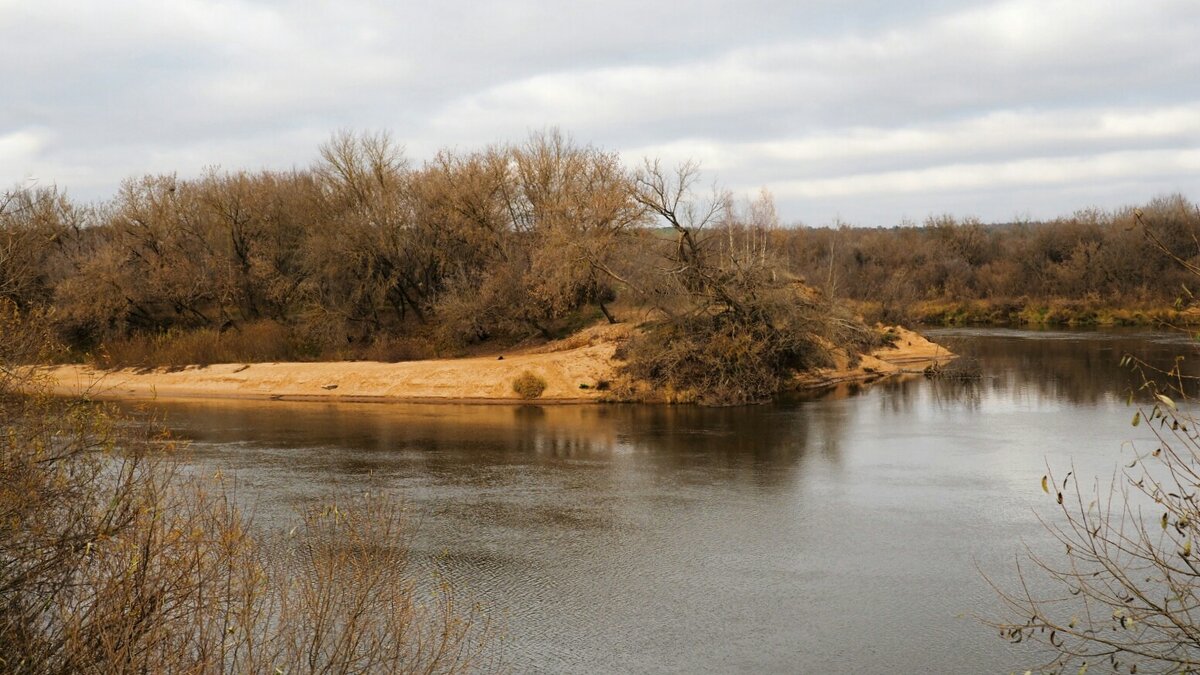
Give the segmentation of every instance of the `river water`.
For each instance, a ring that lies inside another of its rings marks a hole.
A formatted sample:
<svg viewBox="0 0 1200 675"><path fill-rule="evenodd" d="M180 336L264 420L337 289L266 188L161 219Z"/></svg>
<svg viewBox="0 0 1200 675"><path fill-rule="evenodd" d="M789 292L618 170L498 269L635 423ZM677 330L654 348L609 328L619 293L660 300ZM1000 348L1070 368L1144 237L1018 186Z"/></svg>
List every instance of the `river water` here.
<svg viewBox="0 0 1200 675"><path fill-rule="evenodd" d="M918 377L815 393L768 405L719 409L655 406L495 406L214 402L159 404L170 426L192 442L189 463L236 476L238 495L252 504L260 526L284 527L305 502L352 490L388 491L405 501L414 515L413 574L447 577L461 593L481 602L500 634L495 647L513 672L854 672L1008 672L1038 664L1036 653L1003 642L979 621L1000 608L981 571L1003 585L1013 583L1014 558L1026 541L1035 551L1051 551L1035 515L1054 513L1038 482L1047 467L1107 479L1132 455L1131 440L1145 438L1145 427L1131 428L1127 395L1133 379L1117 365L1126 352L1169 366L1175 355L1192 353L1188 336L1170 333L1058 332L966 329L929 331L935 339L979 359L984 373L980 382L931 381Z"/></svg>

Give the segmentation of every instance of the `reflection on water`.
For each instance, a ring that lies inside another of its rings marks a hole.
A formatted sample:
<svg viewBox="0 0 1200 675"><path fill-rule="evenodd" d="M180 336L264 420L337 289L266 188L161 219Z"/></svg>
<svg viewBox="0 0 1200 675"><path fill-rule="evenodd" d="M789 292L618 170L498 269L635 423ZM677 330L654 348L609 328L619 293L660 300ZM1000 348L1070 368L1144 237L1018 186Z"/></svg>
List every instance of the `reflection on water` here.
<svg viewBox="0 0 1200 675"><path fill-rule="evenodd" d="M1037 481L1048 463L1074 462L1079 471L1112 472L1133 435L1124 401L1132 380L1116 364L1126 351L1169 365L1175 354L1190 347L1183 336L958 330L937 332L937 338L979 358L985 373L979 382L929 381L919 377L831 389L764 406L719 409L655 406L463 406L209 402L161 405L171 425L194 442L191 462L200 470L220 466L237 475L239 495L254 504L261 524L283 527L297 505L338 490L387 490L406 500L418 520L414 557L422 573L447 577L486 605L507 634L502 648L515 671L592 672L991 672L1017 669L1021 658L969 616L996 605L975 564L1004 577L1022 537L1040 546L1033 508L1042 504Z"/></svg>
<svg viewBox="0 0 1200 675"><path fill-rule="evenodd" d="M1035 396L1045 401L1062 401L1073 404L1093 404L1116 397L1123 400L1131 387L1136 389L1141 383L1140 376L1127 369L1116 367L1124 355L1133 355L1162 371L1168 371L1174 367L1176 357L1185 357L1179 362L1183 376L1200 376L1200 364L1195 360L1197 341L1188 333L1179 332L1115 331L1015 331L999 329L949 329L929 331L934 339L945 339L949 346L963 345L961 351L986 360L992 371L988 387L1000 395L1013 392ZM1165 379L1148 369L1145 375Z"/></svg>

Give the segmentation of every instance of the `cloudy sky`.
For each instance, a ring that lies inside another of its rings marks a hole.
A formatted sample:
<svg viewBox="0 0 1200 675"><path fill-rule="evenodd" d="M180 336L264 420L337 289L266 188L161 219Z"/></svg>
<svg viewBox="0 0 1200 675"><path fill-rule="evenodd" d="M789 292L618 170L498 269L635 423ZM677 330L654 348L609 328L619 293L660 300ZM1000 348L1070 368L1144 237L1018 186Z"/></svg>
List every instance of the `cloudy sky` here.
<svg viewBox="0 0 1200 675"><path fill-rule="evenodd" d="M887 225L943 212L998 221L1069 213L1084 206L1116 207L1176 191L1200 200L1200 0L925 0L761 0L670 2L639 0L443 0L436 2L185 0L90 1L0 0L0 179L58 185L83 200L107 197L125 176L152 171L195 175L208 166L251 169L307 166L334 130L390 130L416 164L443 147L470 149L556 125L578 140L619 152L632 165L645 156L698 159L712 180L744 194L768 187L787 222Z"/></svg>

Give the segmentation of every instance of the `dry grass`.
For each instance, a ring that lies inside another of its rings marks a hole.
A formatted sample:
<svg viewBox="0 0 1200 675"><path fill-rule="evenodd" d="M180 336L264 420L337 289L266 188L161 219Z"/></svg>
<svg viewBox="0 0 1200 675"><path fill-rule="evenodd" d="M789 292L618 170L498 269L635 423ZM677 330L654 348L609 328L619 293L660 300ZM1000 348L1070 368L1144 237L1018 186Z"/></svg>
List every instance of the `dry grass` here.
<svg viewBox="0 0 1200 675"><path fill-rule="evenodd" d="M1200 326L1200 312L1188 307L1173 307L1135 303L1125 306L1110 301L1059 299L1034 301L1027 298L1008 300L922 301L912 307L913 316L922 323L938 325L1089 326Z"/></svg>
<svg viewBox="0 0 1200 675"><path fill-rule="evenodd" d="M423 360L437 357L437 352L429 340L417 337L406 337L378 336L370 345L359 352L361 359L390 363Z"/></svg>
<svg viewBox="0 0 1200 675"><path fill-rule="evenodd" d="M377 335L369 343L355 344L321 342L299 330L271 321L260 321L221 331L214 329L175 329L157 334L140 334L106 343L92 357L93 365L101 368L152 367L178 368L195 365L202 366L224 363L296 362L319 360L367 360L393 363L434 358L437 354L430 341L420 336Z"/></svg>
<svg viewBox="0 0 1200 675"><path fill-rule="evenodd" d="M487 665L486 629L476 609L457 607L449 587L429 595L417 589L406 566L405 521L398 504L381 496L333 499L308 509L291 535L265 539L233 502L223 480L213 477L185 479L178 473L175 443L159 428L125 419L106 407L43 395L10 364L28 362L42 340L11 312L0 313L6 339L0 346L0 607L0 671L15 673L95 673L460 672Z"/></svg>
<svg viewBox="0 0 1200 675"><path fill-rule="evenodd" d="M217 363L255 362L304 360L311 355L286 326L270 321L260 321L223 331L212 329L171 330L160 334L149 335L141 334L108 342L92 356L96 366L104 368L209 365Z"/></svg>

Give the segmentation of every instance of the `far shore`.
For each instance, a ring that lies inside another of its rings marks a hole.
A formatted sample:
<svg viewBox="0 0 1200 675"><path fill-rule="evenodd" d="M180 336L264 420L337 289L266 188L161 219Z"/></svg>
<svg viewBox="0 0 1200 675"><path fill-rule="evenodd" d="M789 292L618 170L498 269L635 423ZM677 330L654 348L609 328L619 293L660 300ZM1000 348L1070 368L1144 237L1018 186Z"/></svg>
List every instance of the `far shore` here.
<svg viewBox="0 0 1200 675"><path fill-rule="evenodd" d="M555 344L513 353L467 358L388 363L360 361L342 362L233 363L180 368L100 370L86 365L62 365L40 369L53 393L62 395L121 400L236 399L252 400L484 404L580 404L605 402L610 396L608 388L616 378L615 343L612 332L597 331ZM836 367L798 375L796 389L817 388L852 381L865 381L907 373L921 372L926 366L951 359L954 354L914 332L900 328L894 345L863 356L853 368L842 354ZM527 371L546 381L545 391L537 399L523 399L512 389L512 381Z"/></svg>

